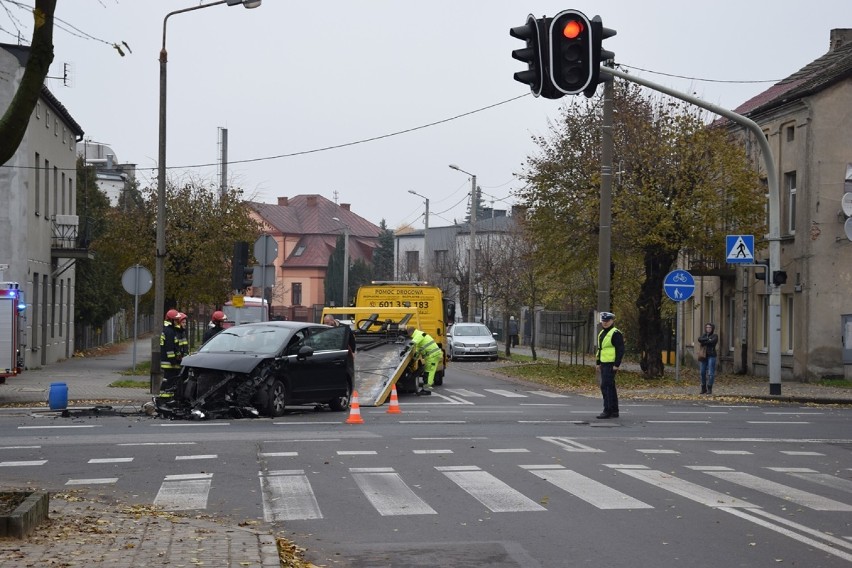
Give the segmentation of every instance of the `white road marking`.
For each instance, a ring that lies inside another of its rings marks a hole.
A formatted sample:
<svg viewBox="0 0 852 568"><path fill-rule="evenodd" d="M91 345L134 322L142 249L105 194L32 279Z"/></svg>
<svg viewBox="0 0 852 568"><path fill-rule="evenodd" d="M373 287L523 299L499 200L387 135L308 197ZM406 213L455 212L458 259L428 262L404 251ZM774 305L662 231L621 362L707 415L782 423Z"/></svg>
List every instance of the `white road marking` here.
<svg viewBox="0 0 852 568"><path fill-rule="evenodd" d="M456 395L464 397L473 398L484 398L485 395L478 393L465 389L460 389L451 388L447 389L444 389Z"/></svg>
<svg viewBox="0 0 852 568"><path fill-rule="evenodd" d="M806 468L781 468L769 467L770 470L786 473L793 477L847 492L852 493L852 480L838 477L828 474L819 473L814 470Z"/></svg>
<svg viewBox="0 0 852 568"><path fill-rule="evenodd" d="M666 424L709 424L709 421L693 420L648 420L647 423Z"/></svg>
<svg viewBox="0 0 852 568"><path fill-rule="evenodd" d="M89 464L96 464L119 463L128 463L133 461L135 459L132 457L124 457L120 458L93 458L88 461Z"/></svg>
<svg viewBox="0 0 852 568"><path fill-rule="evenodd" d="M294 457L298 456L298 452L264 452L259 454L260 457Z"/></svg>
<svg viewBox="0 0 852 568"><path fill-rule="evenodd" d="M377 452L373 450L355 451L346 451L342 450L336 452L337 455L342 456L370 455L377 455Z"/></svg>
<svg viewBox="0 0 852 568"><path fill-rule="evenodd" d="M210 422L168 422L170 423L151 424L152 427L207 427L230 426L230 423Z"/></svg>
<svg viewBox="0 0 852 568"><path fill-rule="evenodd" d="M489 473L481 470L475 466L444 466L446 467L435 467L492 512L502 512L545 511L546 509L539 504L525 496Z"/></svg>
<svg viewBox="0 0 852 568"><path fill-rule="evenodd" d="M850 505L791 487L746 473L735 471L705 471L708 475L751 489L777 497L786 501L790 501L815 510L826 511L852 511L852 505Z"/></svg>
<svg viewBox="0 0 852 568"><path fill-rule="evenodd" d="M483 389L487 392L501 396L509 398L528 398L528 396L524 394L506 390L502 389Z"/></svg>
<svg viewBox="0 0 852 568"><path fill-rule="evenodd" d="M636 451L641 453L648 454L680 454L680 452L675 450L667 449L637 449Z"/></svg>
<svg viewBox="0 0 852 568"><path fill-rule="evenodd" d="M720 507L719 509L798 541L848 561L852 561L852 555L836 548L838 547L851 548L852 544L827 534L793 522L759 509L752 509L748 511ZM823 539L832 544L826 544L794 532L755 516L759 515L775 522L795 528L803 532Z"/></svg>
<svg viewBox="0 0 852 568"><path fill-rule="evenodd" d="M64 485L84 485L107 484L113 484L117 482L119 478L95 478L91 479L69 479Z"/></svg>
<svg viewBox="0 0 852 568"><path fill-rule="evenodd" d="M418 455L437 454L451 454L454 452L449 449L435 449L431 450L413 450L413 453Z"/></svg>
<svg viewBox="0 0 852 568"><path fill-rule="evenodd" d="M722 455L752 455L752 452L743 450L710 450L710 452L715 454Z"/></svg>
<svg viewBox="0 0 852 568"><path fill-rule="evenodd" d="M42 447L40 446L6 446L4 447L0 447L0 450L6 450L10 449L14 450L23 449L39 449Z"/></svg>
<svg viewBox="0 0 852 568"><path fill-rule="evenodd" d="M187 460L194 460L215 459L219 456L215 454L206 454L202 455L200 454L198 455L188 455L176 456L175 459L176 461Z"/></svg>
<svg viewBox="0 0 852 568"><path fill-rule="evenodd" d="M546 481L600 509L643 509L654 507L609 487L599 482L558 465L544 466L535 466L521 465L520 467L526 469L538 477Z"/></svg>
<svg viewBox="0 0 852 568"><path fill-rule="evenodd" d="M303 470L281 470L279 471L271 471L266 474L259 473L259 480L263 497L264 520L268 522L294 520L322 519L323 517L310 483Z"/></svg>
<svg viewBox="0 0 852 568"><path fill-rule="evenodd" d="M529 393L534 394L545 397L552 398L569 398L568 396L563 394L550 392L551 391L536 390L528 391Z"/></svg>
<svg viewBox="0 0 852 568"><path fill-rule="evenodd" d="M93 424L91 425L71 425L31 426L19 426L16 428L22 430L27 429L68 429L91 428L96 428L102 426L98 424Z"/></svg>
<svg viewBox="0 0 852 568"><path fill-rule="evenodd" d="M810 424L810 422L802 421L748 421L745 423L752 424L763 424L784 425L805 425Z"/></svg>
<svg viewBox="0 0 852 568"><path fill-rule="evenodd" d="M660 488L713 508L726 507L755 508L759 506L704 487L657 470L652 470L645 467L632 465L626 466L615 464L603 464L625 474Z"/></svg>
<svg viewBox="0 0 852 568"><path fill-rule="evenodd" d="M170 511L197 509L205 509L207 505L207 500L212 483L212 473L198 473L196 474L166 475L153 504Z"/></svg>
<svg viewBox="0 0 852 568"><path fill-rule="evenodd" d="M466 424L466 421L456 420L411 420L407 421L402 419L399 423L404 424Z"/></svg>
<svg viewBox="0 0 852 568"><path fill-rule="evenodd" d="M824 456L825 454L819 452L805 451L785 451L783 449L780 453L787 455L796 456Z"/></svg>
<svg viewBox="0 0 852 568"><path fill-rule="evenodd" d="M196 442L145 442L141 443L122 443L116 444L119 446L159 446L182 445L195 445Z"/></svg>
<svg viewBox="0 0 852 568"><path fill-rule="evenodd" d="M524 448L496 448L488 450L493 453L529 453L529 450Z"/></svg>
<svg viewBox="0 0 852 568"><path fill-rule="evenodd" d="M399 475L391 468L350 468L353 478L360 489L381 516L437 514L437 512L418 496L404 483Z"/></svg>
<svg viewBox="0 0 852 568"><path fill-rule="evenodd" d="M594 453L604 453L604 450L594 448L580 443L573 439L565 437L539 437L540 440L556 444L566 451L571 452Z"/></svg>
<svg viewBox="0 0 852 568"><path fill-rule="evenodd" d="M0 467L14 467L33 466L37 466L44 465L49 460L33 460L31 461L8 461L0 462Z"/></svg>

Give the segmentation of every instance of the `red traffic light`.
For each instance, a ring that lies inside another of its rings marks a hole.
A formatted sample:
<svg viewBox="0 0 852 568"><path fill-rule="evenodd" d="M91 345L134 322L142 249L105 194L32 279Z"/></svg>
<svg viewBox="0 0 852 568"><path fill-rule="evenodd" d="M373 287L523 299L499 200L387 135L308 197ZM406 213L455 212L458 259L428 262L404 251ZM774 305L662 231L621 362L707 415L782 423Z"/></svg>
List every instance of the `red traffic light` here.
<svg viewBox="0 0 852 568"><path fill-rule="evenodd" d="M571 39L575 39L579 37L583 32L585 28L584 24L578 20L568 20L563 27L562 33L565 38Z"/></svg>

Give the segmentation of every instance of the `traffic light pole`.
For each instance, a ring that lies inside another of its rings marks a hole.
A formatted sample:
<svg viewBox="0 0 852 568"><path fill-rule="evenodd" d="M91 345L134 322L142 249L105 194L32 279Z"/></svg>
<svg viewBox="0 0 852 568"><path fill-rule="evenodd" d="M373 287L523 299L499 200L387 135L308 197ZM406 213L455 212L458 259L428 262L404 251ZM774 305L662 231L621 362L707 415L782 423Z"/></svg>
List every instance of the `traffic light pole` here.
<svg viewBox="0 0 852 568"><path fill-rule="evenodd" d="M695 97L635 76L607 67L602 67L600 71L669 95L720 115L744 127L752 133L760 147L767 175L769 195L769 231L765 239L769 242L769 267L766 284L770 291L769 302L769 347L768 351L769 395L781 395L781 324L780 287L774 283L770 285L768 275L780 270L780 192L774 158L768 142L760 126L753 121L732 111L704 101Z"/></svg>

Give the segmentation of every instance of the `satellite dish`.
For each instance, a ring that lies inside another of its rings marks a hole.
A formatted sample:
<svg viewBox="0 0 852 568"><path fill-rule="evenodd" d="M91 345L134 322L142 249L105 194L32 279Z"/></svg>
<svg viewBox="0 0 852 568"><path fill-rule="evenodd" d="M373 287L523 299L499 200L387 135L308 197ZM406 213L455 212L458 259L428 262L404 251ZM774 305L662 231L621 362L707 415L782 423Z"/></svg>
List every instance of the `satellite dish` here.
<svg viewBox="0 0 852 568"><path fill-rule="evenodd" d="M846 220L846 221L844 225L844 230L848 240L852 242L852 217L851 217Z"/></svg>
<svg viewBox="0 0 852 568"><path fill-rule="evenodd" d="M844 193L841 203L843 213L848 217L852 216L852 192Z"/></svg>

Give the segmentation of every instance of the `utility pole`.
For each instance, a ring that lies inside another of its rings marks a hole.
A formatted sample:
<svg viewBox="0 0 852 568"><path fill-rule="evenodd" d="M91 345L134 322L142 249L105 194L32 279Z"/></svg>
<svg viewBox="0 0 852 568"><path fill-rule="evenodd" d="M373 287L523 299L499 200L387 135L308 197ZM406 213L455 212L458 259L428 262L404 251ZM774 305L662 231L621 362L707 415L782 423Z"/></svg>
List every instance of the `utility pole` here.
<svg viewBox="0 0 852 568"><path fill-rule="evenodd" d="M476 267L475 246L478 197L478 191L476 181L476 175L471 175L472 184L470 218L470 235L469 258L469 275L468 318L468 322L475 322L475 292L474 288Z"/></svg>

